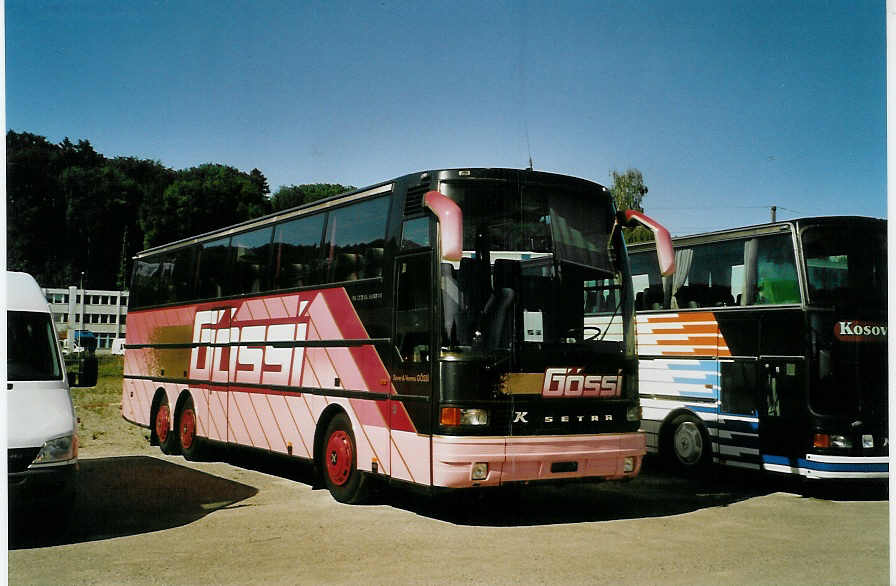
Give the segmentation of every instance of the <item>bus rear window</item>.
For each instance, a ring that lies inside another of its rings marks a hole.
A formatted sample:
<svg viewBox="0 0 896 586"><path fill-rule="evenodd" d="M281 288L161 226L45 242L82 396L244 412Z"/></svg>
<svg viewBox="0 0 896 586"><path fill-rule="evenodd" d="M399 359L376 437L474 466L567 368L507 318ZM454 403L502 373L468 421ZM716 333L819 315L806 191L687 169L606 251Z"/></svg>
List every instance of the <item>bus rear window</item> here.
<svg viewBox="0 0 896 586"><path fill-rule="evenodd" d="M57 344L48 313L14 311L7 311L7 369L8 381L62 380L62 374L57 351Z"/></svg>

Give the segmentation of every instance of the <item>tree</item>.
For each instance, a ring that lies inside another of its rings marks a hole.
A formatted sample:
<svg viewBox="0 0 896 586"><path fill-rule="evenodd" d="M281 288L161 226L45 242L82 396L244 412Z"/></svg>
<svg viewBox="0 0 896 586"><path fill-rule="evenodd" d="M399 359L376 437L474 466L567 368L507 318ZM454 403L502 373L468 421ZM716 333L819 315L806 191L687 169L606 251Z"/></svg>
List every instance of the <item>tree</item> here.
<svg viewBox="0 0 896 586"><path fill-rule="evenodd" d="M54 282L57 274L63 271L66 263L65 222L65 199L60 187L58 175L61 163L60 148L43 137L28 133L7 132L7 263L9 270L31 272L40 283Z"/></svg>
<svg viewBox="0 0 896 586"><path fill-rule="evenodd" d="M642 204L644 198L648 192L648 188L644 182L643 175L638 169L631 168L620 174L616 169L611 171L612 185L610 190L619 211L632 210L644 212ZM642 225L635 228L624 228L625 241L631 243L653 240L653 233Z"/></svg>
<svg viewBox="0 0 896 586"><path fill-rule="evenodd" d="M314 184L308 184L285 186L280 187L271 199L272 211L277 211L293 207L350 191L356 188L349 186L345 186L338 184L316 183Z"/></svg>
<svg viewBox="0 0 896 586"><path fill-rule="evenodd" d="M270 211L270 203L263 190L266 180L262 183L263 176L259 173L254 177L229 166L214 164L207 164L177 172L174 180L164 191L159 201L145 206L141 215L144 234L144 246L150 247L208 231L264 215Z"/></svg>

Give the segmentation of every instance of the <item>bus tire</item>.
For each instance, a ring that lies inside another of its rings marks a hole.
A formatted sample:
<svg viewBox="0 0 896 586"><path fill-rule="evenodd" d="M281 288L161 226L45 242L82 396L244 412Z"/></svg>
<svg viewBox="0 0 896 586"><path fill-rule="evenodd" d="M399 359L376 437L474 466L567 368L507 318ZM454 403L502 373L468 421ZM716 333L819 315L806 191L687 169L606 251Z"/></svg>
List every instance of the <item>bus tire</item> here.
<svg viewBox="0 0 896 586"><path fill-rule="evenodd" d="M197 427L197 419L192 398L187 396L182 403L178 410L175 423L178 439L183 456L188 460L199 460L202 449L202 440L196 435Z"/></svg>
<svg viewBox="0 0 896 586"><path fill-rule="evenodd" d="M698 475L707 471L712 461L712 448L711 441L704 425L697 417L687 413L683 413L671 420L665 428L662 438L661 452L667 464L674 470L690 475Z"/></svg>
<svg viewBox="0 0 896 586"><path fill-rule="evenodd" d="M156 440L150 443L157 443L164 454L176 454L178 446L175 430L171 430L171 411L166 397L162 395L161 399L158 401L152 414L152 426L151 439Z"/></svg>
<svg viewBox="0 0 896 586"><path fill-rule="evenodd" d="M357 468L357 452L355 439L349 419L345 413L340 412L331 419L324 434L319 461L320 470L327 488L336 501L348 504L359 504L365 501L367 496L367 484L365 474Z"/></svg>

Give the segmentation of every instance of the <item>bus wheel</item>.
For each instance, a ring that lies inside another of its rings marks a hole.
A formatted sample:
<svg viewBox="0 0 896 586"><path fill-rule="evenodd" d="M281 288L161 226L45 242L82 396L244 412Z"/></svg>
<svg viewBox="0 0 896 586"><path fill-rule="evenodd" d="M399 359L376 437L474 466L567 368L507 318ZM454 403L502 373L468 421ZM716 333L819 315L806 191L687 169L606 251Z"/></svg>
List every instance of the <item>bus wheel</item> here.
<svg viewBox="0 0 896 586"><path fill-rule="evenodd" d="M165 454L173 454L177 453L177 439L176 435L171 429L171 412L168 404L167 399L163 398L156 408L153 420L153 428L154 434L161 451Z"/></svg>
<svg viewBox="0 0 896 586"><path fill-rule="evenodd" d="M357 470L357 454L355 440L349 419L344 413L338 413L329 423L324 436L320 463L320 467L326 486L334 498L339 502L350 504L360 504L366 500L367 492L366 479L363 472Z"/></svg>
<svg viewBox="0 0 896 586"><path fill-rule="evenodd" d="M667 462L675 469L688 474L696 474L705 472L712 460L712 451L710 439L701 421L690 414L681 414L671 421L666 430L661 450Z"/></svg>
<svg viewBox="0 0 896 586"><path fill-rule="evenodd" d="M193 402L191 397L186 398L177 414L176 423L176 428L182 453L187 460L198 460L202 449L201 440L196 434L197 421Z"/></svg>

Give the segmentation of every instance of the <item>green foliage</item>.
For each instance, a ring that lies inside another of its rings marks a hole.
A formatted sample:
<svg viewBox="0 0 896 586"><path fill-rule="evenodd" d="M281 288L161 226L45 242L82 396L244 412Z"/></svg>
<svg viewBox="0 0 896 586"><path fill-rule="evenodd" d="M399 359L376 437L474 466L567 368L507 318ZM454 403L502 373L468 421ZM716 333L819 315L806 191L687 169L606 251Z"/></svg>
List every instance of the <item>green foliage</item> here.
<svg viewBox="0 0 896 586"><path fill-rule="evenodd" d="M642 202L648 191L641 172L637 169L631 168L620 174L617 170L611 170L612 184L610 190L615 202L618 211L635 210L644 213ZM638 226L634 228L624 228L623 233L627 243L654 241L654 235L650 230L642 226Z"/></svg>
<svg viewBox="0 0 896 586"><path fill-rule="evenodd" d="M144 246L150 247L260 216L270 212L270 203L263 190L266 182L229 166L214 164L207 164L177 172L173 181L164 190L159 200L147 202L141 215L144 232Z"/></svg>
<svg viewBox="0 0 896 586"><path fill-rule="evenodd" d="M648 189L644 182L642 173L636 169L629 169L622 173L615 170L611 170L612 186L610 190L616 204L618 210L622 211L627 210L635 210L643 213L642 201L648 191Z"/></svg>
<svg viewBox="0 0 896 586"><path fill-rule="evenodd" d="M356 188L349 186L345 186L338 184L317 183L315 184L309 184L285 186L280 187L271 199L272 211L279 211L297 206L350 191Z"/></svg>
<svg viewBox="0 0 896 586"><path fill-rule="evenodd" d="M126 157L107 158L96 151L87 139L74 143L67 138L55 145L39 135L7 131L7 264L9 269L30 272L44 286L66 286L79 281L81 273L85 272L84 285L91 288L126 288L129 282L131 258L142 248L180 239L268 213L271 205L267 180L257 168L248 173L223 165L209 164L176 172L155 161Z"/></svg>

